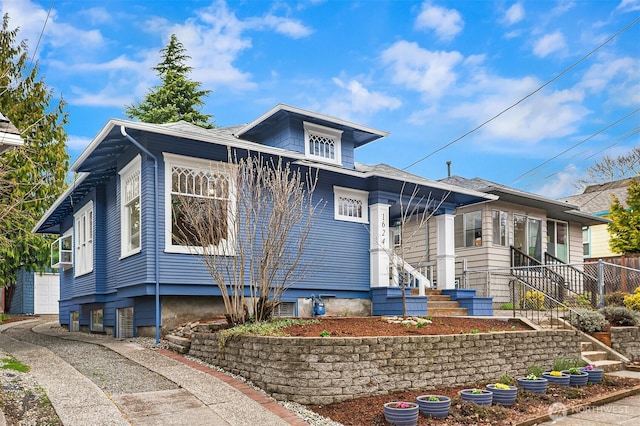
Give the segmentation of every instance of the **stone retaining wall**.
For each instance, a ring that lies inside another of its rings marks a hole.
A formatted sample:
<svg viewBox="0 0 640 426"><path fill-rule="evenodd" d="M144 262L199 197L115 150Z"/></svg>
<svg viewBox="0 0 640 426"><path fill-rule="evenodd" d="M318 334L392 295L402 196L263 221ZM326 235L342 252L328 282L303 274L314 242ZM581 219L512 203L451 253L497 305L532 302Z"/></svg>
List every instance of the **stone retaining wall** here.
<svg viewBox="0 0 640 426"><path fill-rule="evenodd" d="M610 329L611 337L611 348L625 356L631 360L640 360L640 327L613 327Z"/></svg>
<svg viewBox="0 0 640 426"><path fill-rule="evenodd" d="M580 357L580 335L570 330L547 330L432 336L340 338L317 338L234 336L228 339L223 350L218 351L218 334L197 331L193 337L189 354L243 376L278 399L295 401L304 404L326 404L360 397L411 389L427 389L496 381L503 374L518 376L524 375L527 366L534 364L550 368L555 358L567 358L576 359Z"/></svg>

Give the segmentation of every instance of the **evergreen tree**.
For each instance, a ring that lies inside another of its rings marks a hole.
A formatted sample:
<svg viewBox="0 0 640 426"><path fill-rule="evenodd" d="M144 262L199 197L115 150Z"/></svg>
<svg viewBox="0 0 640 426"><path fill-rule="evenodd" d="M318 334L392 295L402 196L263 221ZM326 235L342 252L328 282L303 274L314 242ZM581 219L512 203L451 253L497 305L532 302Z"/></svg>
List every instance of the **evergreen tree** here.
<svg viewBox="0 0 640 426"><path fill-rule="evenodd" d="M184 64L189 57L185 54L186 50L174 34L172 35L169 44L161 50L162 60L154 69L160 78L161 84L148 92L144 100L134 105L125 106L125 114L130 118L135 118L144 122L161 124L183 120L205 128L213 128L214 124L210 122L212 115L202 114L199 110L204 104L202 97L206 96L212 91L200 89L202 83L191 81L187 77L192 68Z"/></svg>
<svg viewBox="0 0 640 426"><path fill-rule="evenodd" d="M613 221L608 224L608 228L610 235L610 246L613 252L625 254L632 253L640 253L640 178L631 181L627 191L628 196L626 202L629 207L625 209L621 202L614 196L612 196L613 205L611 205L609 218Z"/></svg>
<svg viewBox="0 0 640 426"><path fill-rule="evenodd" d="M5 13L0 38L0 110L20 131L26 146L0 154L0 180L4 186L0 201L0 234L0 286L8 286L14 282L18 269L22 267L34 270L43 268L48 265L51 239L31 232L36 223L64 189L69 164L65 144L67 137L64 127L68 120L63 101L53 102L52 94L38 74L38 64L30 65L26 42L16 42L18 29L9 30L9 16Z"/></svg>

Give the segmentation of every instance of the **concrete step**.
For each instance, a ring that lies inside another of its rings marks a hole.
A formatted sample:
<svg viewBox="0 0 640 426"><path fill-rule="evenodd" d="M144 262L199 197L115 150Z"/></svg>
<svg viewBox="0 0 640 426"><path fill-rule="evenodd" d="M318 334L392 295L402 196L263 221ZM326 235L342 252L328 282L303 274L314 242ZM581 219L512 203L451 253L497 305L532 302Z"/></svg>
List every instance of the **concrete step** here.
<svg viewBox="0 0 640 426"><path fill-rule="evenodd" d="M584 341L582 342L581 343L581 352L592 351L593 351L593 343L589 341Z"/></svg>
<svg viewBox="0 0 640 426"><path fill-rule="evenodd" d="M458 308L459 306L458 302L454 301L435 301L427 300L427 309L447 309Z"/></svg>
<svg viewBox="0 0 640 426"><path fill-rule="evenodd" d="M624 368L622 361L610 360L603 360L601 361L597 361L590 363L597 368L600 368L604 370L604 372L622 371Z"/></svg>
<svg viewBox="0 0 640 426"><path fill-rule="evenodd" d="M592 362L599 361L603 361L608 359L608 353L605 351L581 351L581 356L587 359Z"/></svg>
<svg viewBox="0 0 640 426"><path fill-rule="evenodd" d="M432 309L427 306L427 314L431 316L464 316L468 315L467 308L438 308Z"/></svg>

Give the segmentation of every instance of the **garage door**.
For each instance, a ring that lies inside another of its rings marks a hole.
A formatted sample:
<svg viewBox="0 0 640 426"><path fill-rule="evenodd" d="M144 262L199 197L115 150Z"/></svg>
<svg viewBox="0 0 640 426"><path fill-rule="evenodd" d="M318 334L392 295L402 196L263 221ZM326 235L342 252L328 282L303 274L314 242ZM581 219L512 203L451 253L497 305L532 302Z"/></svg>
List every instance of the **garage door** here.
<svg viewBox="0 0 640 426"><path fill-rule="evenodd" d="M59 276L56 274L41 274L36 273L34 279L34 314L58 314L59 286Z"/></svg>

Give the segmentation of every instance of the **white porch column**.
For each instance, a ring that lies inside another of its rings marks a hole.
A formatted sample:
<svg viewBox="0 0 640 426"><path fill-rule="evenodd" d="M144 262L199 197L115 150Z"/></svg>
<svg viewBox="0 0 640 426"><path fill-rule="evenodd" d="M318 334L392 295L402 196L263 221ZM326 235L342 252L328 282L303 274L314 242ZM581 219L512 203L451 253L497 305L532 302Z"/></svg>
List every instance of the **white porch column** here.
<svg viewBox="0 0 640 426"><path fill-rule="evenodd" d="M378 203L369 206L370 234L370 287L384 287L389 286L389 241L390 237L389 232L389 205L382 203Z"/></svg>
<svg viewBox="0 0 640 426"><path fill-rule="evenodd" d="M455 288L455 246L454 223L454 215L450 214L441 214L436 216L437 232L437 252L436 256L437 266L437 285L438 289L451 289Z"/></svg>

